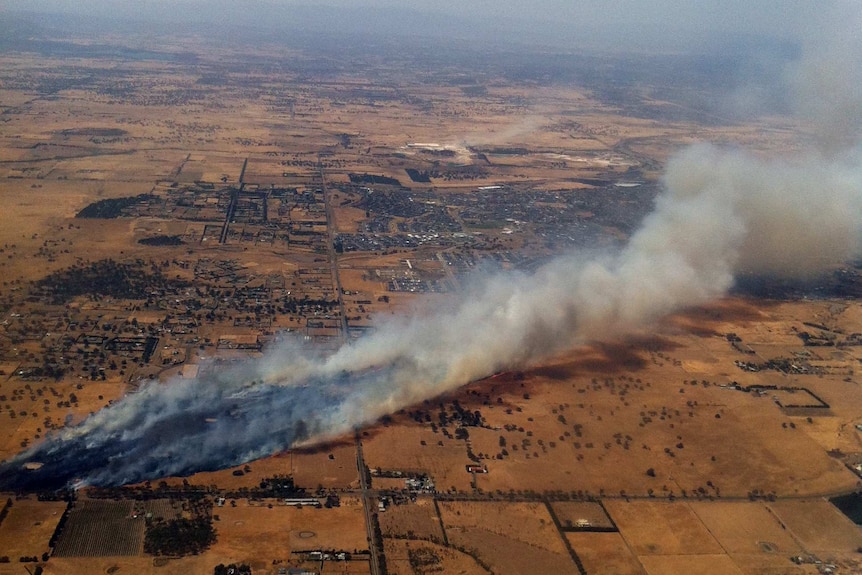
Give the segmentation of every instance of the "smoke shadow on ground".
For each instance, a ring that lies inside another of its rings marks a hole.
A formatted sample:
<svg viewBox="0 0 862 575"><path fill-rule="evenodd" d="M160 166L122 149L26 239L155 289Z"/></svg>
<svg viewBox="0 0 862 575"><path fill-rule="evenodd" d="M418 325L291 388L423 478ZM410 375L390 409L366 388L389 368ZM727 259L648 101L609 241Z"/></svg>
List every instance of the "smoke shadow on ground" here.
<svg viewBox="0 0 862 575"><path fill-rule="evenodd" d="M604 374L637 371L645 368L648 362L640 353L645 350L654 351L672 350L676 347L675 343L663 337L644 335L610 343L597 343L573 353L574 359L567 361L544 365L496 377L494 381L522 381L526 383L539 377L556 381L563 381L598 373Z"/></svg>
<svg viewBox="0 0 862 575"><path fill-rule="evenodd" d="M683 312L669 316L662 321L662 325L674 328L684 333L702 337L709 337L724 336L725 332L716 325L729 323L741 325L762 321L767 317L767 311L779 305L781 301L775 300L764 300L750 299L745 296L735 298L725 298L711 304L689 309Z"/></svg>
<svg viewBox="0 0 862 575"><path fill-rule="evenodd" d="M862 298L862 279L859 274L859 265L851 267L845 267L804 279L794 278L778 278L767 275L741 274L737 276L735 286L730 290L730 295L762 299L783 300L845 298Z"/></svg>
<svg viewBox="0 0 862 575"><path fill-rule="evenodd" d="M296 455L314 455L324 453L328 453L334 449L346 447L351 447L355 445L355 440L352 434L343 436L328 440L322 443L315 443L312 445L298 445L286 451L285 453L291 452Z"/></svg>

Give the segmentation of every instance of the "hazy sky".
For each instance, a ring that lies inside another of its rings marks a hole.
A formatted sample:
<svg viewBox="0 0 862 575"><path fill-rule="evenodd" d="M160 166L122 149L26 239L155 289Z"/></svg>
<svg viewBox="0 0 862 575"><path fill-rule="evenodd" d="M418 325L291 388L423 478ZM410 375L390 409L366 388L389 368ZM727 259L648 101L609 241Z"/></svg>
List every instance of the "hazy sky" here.
<svg viewBox="0 0 862 575"><path fill-rule="evenodd" d="M804 21L794 16L814 3L801 0L702 0L695 2L688 0L616 0L605 2L581 0L535 0L528 2L505 0L474 0L467 2L455 0L427 0L422 4L423 9L481 17L504 17L529 21L595 25L600 26L650 24L663 24L671 28L685 28L693 30L717 30L726 29L752 31L772 30L777 26L796 28ZM369 3L392 6L405 5L394 0L364 0ZM352 0L332 0L332 4L350 4Z"/></svg>
<svg viewBox="0 0 862 575"><path fill-rule="evenodd" d="M0 5L13 9L57 11L113 17L142 17L168 20L258 21L270 26L283 21L288 24L295 6L314 6L329 7L322 18L336 18L338 12L353 14L364 8L374 8L377 16L383 8L396 20L410 11L447 17L459 23L457 30L497 31L510 33L520 27L528 35L566 41L586 32L599 38L606 34L615 41L639 43L648 37L673 42L679 39L720 39L730 32L784 38L797 38L813 15L831 5L841 4L837 1L789 0L617 0L602 2L575 0L427 0L412 3L395 0L210 0L139 0L135 2L124 0L0 0ZM444 20L437 18L428 21L431 27L445 27ZM438 29L425 32L446 33Z"/></svg>

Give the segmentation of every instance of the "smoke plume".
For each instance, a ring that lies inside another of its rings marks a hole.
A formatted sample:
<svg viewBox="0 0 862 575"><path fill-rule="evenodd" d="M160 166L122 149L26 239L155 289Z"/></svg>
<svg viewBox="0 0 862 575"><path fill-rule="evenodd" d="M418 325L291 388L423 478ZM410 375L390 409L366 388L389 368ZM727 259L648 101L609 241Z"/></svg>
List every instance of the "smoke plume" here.
<svg viewBox="0 0 862 575"><path fill-rule="evenodd" d="M628 244L616 253L560 256L532 274L504 273L473 282L461 295L440 308L390 320L373 333L329 355L312 355L288 341L269 349L262 360L249 361L225 371L206 371L199 379L155 383L51 437L0 467L0 489L48 489L70 484L115 485L236 465L307 442L336 437L400 408L443 393L498 371L523 367L582 342L610 337L644 325L673 311L701 304L725 294L740 271L803 278L859 255L862 226L862 154L859 149L828 144L791 158L762 159L742 151L695 144L668 162L663 193ZM858 108L833 105L828 121L818 117L819 125L854 125ZM815 94L817 86L806 81L800 93ZM839 102L850 101L858 92L830 97ZM26 462L42 462L40 469L23 471ZM794 77L803 83L807 60ZM816 117L831 110L825 106L812 111ZM843 83L829 82L829 90Z"/></svg>

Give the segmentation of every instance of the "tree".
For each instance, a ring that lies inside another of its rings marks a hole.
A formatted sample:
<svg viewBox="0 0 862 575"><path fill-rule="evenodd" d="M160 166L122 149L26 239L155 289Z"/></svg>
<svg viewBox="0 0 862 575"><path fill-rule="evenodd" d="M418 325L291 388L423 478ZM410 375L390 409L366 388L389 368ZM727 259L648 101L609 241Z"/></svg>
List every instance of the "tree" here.
<svg viewBox="0 0 862 575"><path fill-rule="evenodd" d="M194 519L180 518L168 521L155 522L147 526L147 530L145 536L144 551L152 555L171 555L175 556L193 554L197 554L207 549L217 539L210 517L199 517Z"/></svg>

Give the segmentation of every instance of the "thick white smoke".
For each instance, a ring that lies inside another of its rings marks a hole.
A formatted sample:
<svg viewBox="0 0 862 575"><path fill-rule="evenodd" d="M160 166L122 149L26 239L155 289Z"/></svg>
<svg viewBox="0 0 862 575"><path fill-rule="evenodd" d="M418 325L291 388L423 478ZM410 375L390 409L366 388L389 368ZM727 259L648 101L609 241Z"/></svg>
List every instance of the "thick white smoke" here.
<svg viewBox="0 0 862 575"><path fill-rule="evenodd" d="M288 344L269 350L264 358L206 378L151 386L45 441L0 469L0 487L57 487L77 478L93 484L116 484L236 465L303 442L326 439L348 432L385 414L504 369L519 368L586 341L609 337L644 325L671 312L706 302L727 293L739 271L804 278L859 255L862 226L862 154L859 149L836 146L850 137L843 133L836 139L820 137L812 151L787 158L765 159L741 151L696 144L670 160L656 207L624 248L615 254L561 256L532 274L506 273L480 280L444 307L386 322L376 333L344 347L328 357L309 355ZM857 126L858 108L842 105L816 107L817 126ZM836 63L828 61L814 78L828 89L858 90L859 85L827 80ZM38 472L21 473L20 464L31 459L46 463ZM844 102L858 100L859 91L830 96L822 101ZM854 55L860 42L852 36L836 38L839 48L848 41ZM799 101L812 98L818 86L805 82ZM812 64L807 58L793 78L802 83ZM833 55L833 50L813 50L805 53ZM861 60L849 58L849 66L858 66ZM857 68L845 74L862 78Z"/></svg>
<svg viewBox="0 0 862 575"><path fill-rule="evenodd" d="M446 312L393 322L377 334L342 349L319 366L327 374L393 364L401 366L391 387L353 390L355 397L336 414L342 431L392 410L454 388L491 373L537 361L581 342L605 338L643 325L676 310L701 304L723 295L732 286L734 274L741 271L805 278L858 255L862 230L862 165L859 154L829 162L818 155L786 161L759 160L742 152L700 145L689 148L671 161L665 178L666 190L657 200L656 208L619 254L584 260L574 256L558 258L531 276L504 273L475 287Z"/></svg>

